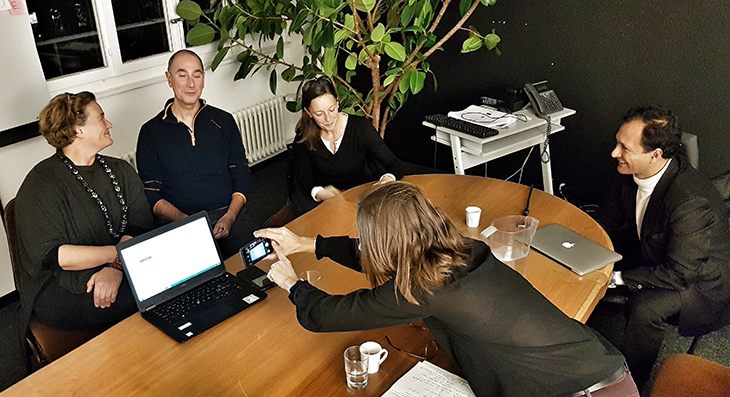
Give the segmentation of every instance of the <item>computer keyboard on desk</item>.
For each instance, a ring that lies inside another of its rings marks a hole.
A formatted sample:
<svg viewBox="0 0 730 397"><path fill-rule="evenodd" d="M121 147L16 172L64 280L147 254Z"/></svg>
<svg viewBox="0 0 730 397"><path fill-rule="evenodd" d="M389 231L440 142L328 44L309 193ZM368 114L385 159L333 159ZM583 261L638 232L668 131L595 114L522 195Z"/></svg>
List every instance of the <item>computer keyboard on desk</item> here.
<svg viewBox="0 0 730 397"><path fill-rule="evenodd" d="M161 305L154 308L153 311L171 324L180 319L185 317L197 306L220 299L243 288L224 275L224 276L213 279Z"/></svg>
<svg viewBox="0 0 730 397"><path fill-rule="evenodd" d="M426 115L424 120L437 126L441 126L465 133L480 138L486 138L499 134L498 130L461 120L441 114Z"/></svg>

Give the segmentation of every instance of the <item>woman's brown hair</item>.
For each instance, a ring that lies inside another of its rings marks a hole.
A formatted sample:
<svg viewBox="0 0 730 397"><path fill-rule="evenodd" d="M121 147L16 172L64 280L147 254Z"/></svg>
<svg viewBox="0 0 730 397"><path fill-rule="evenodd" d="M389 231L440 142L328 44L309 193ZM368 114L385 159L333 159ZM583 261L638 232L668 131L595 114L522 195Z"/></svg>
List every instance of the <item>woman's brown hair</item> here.
<svg viewBox="0 0 730 397"><path fill-rule="evenodd" d="M74 127L85 125L87 118L86 109L89 103L96 100L95 95L89 91L85 91L75 94L66 93L57 95L44 107L39 116L39 128L41 133L46 139L49 144L57 149L61 149L71 144L74 140L77 133Z"/></svg>
<svg viewBox="0 0 730 397"><path fill-rule="evenodd" d="M324 76L311 80L304 84L302 91L302 111L300 120L297 125L296 130L296 136L295 140L298 144L304 142L309 150L314 151L316 144L320 138L320 127L307 112L313 100L325 94L332 94L336 100L337 96L335 87L331 80L328 76Z"/></svg>
<svg viewBox="0 0 730 397"><path fill-rule="evenodd" d="M395 288L409 303L418 304L413 292L421 291L432 295L434 289L443 285L450 276L453 268L457 266L465 266L470 254L470 245L467 238L462 236L446 214L436 207L427 199L419 188L407 182L390 182L376 188L362 196L358 203L357 226L360 238L362 270L368 277L372 285L380 285L391 279L394 279Z"/></svg>

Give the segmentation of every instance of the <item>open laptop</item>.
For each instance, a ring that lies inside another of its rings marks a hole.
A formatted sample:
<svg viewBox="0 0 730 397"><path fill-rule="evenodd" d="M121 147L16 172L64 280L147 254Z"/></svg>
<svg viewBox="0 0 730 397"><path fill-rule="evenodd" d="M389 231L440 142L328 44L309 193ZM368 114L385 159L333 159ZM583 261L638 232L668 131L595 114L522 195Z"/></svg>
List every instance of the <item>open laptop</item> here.
<svg viewBox="0 0 730 397"><path fill-rule="evenodd" d="M184 342L265 298L267 293L227 272L219 253L208 220L206 211L196 214L149 232L117 245L118 252L142 317L178 342Z"/></svg>
<svg viewBox="0 0 730 397"><path fill-rule="evenodd" d="M620 260L623 256L559 224L551 224L538 229L531 244L533 248L568 268L577 274L582 275Z"/></svg>

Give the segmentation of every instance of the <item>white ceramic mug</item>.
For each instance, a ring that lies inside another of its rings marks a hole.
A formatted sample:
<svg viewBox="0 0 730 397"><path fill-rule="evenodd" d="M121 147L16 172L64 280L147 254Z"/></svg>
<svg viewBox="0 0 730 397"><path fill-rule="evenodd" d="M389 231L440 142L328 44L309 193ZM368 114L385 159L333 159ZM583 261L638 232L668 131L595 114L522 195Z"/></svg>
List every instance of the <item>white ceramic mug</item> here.
<svg viewBox="0 0 730 397"><path fill-rule="evenodd" d="M474 206L467 206L466 209L466 223L467 227L471 228L475 228L479 226L481 212L481 208Z"/></svg>
<svg viewBox="0 0 730 397"><path fill-rule="evenodd" d="M368 374L374 374L378 372L380 364L386 359L388 355L388 351L380 346L381 345L374 341L370 341L364 343L360 345L360 351L362 355L367 355L369 360L368 367Z"/></svg>

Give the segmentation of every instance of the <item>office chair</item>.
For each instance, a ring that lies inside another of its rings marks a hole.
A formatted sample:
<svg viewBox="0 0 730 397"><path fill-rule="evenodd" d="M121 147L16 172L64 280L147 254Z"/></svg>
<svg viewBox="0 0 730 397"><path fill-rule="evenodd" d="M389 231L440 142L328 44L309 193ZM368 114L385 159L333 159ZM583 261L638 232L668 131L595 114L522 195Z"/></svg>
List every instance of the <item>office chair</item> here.
<svg viewBox="0 0 730 397"><path fill-rule="evenodd" d="M287 203L275 214L266 221L263 226L266 228L281 227L285 225L296 218L292 199L296 188L296 182L295 178L296 166L294 156L294 142L287 144L287 155L288 157L286 171L286 182L288 197Z"/></svg>
<svg viewBox="0 0 730 397"><path fill-rule="evenodd" d="M684 132L683 131L681 138L682 145L689 162L695 169L699 169L699 161L698 138L696 135Z"/></svg>
<svg viewBox="0 0 730 397"><path fill-rule="evenodd" d="M730 393L730 368L720 364L692 355L677 354L666 359L662 364L649 396L652 397L727 397Z"/></svg>
<svg viewBox="0 0 730 397"><path fill-rule="evenodd" d="M34 368L39 368L57 359L96 336L101 333L104 329L92 330L64 330L53 328L39 322L32 317L25 334L25 340L30 351L32 361L30 365ZM10 251L11 263L16 289L22 294L19 284L20 271L19 267L20 259L17 235L16 222L14 210L15 199L11 199L4 209L6 233Z"/></svg>

